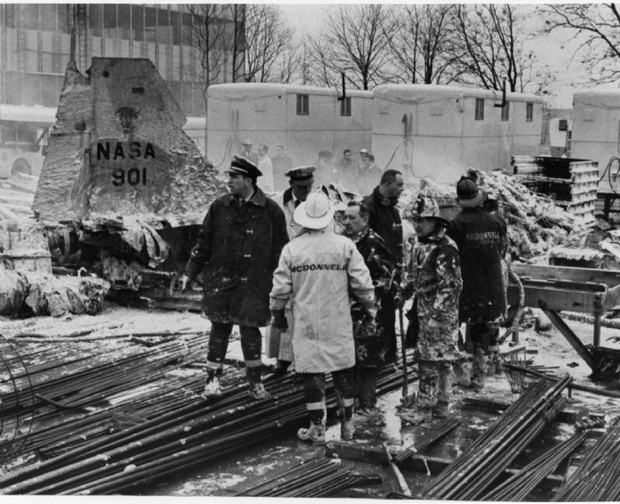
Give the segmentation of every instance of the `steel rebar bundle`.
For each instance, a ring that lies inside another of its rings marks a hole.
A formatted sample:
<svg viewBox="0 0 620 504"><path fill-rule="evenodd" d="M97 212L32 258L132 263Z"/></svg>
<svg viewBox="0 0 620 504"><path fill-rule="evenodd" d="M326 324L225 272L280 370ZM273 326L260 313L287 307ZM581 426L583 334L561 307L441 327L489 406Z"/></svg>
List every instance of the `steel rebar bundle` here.
<svg viewBox="0 0 620 504"><path fill-rule="evenodd" d="M607 431L595 444L589 451L582 463L572 476L566 480L551 501L620 501L620 418L616 418L612 423Z"/></svg>
<svg viewBox="0 0 620 504"><path fill-rule="evenodd" d="M582 431L571 438L541 455L507 480L483 496L480 500L489 501L524 501L527 497L537 486L542 481L557 468L560 463L568 457L584 442L588 435L586 431Z"/></svg>
<svg viewBox="0 0 620 504"><path fill-rule="evenodd" d="M25 439L30 434L34 417L34 412L20 408L17 414L13 415L11 422L7 421L8 416L5 412L8 408L7 403L23 406L22 401L28 402L33 400L34 393L27 369L23 362L22 357L14 345L0 334L0 390L5 399L0 398L0 466L6 462L22 454ZM18 384L18 375L24 375L22 386Z"/></svg>
<svg viewBox="0 0 620 504"><path fill-rule="evenodd" d="M306 417L305 401L302 389L291 376L266 380L265 385L272 395L269 399L259 401L248 399L245 383L240 377L240 371L232 369L225 373L223 382L226 392L221 400L214 402L204 400L195 393L188 394L185 402L170 403L170 409L164 408L149 419L123 429L87 440L68 441L66 450L56 450L57 456L0 477L0 494L106 494L122 492L193 466L210 462L227 454L263 441L284 427L297 427ZM384 371L379 375L378 393L398 388L401 384L401 375ZM328 407L336 406L333 385L328 381ZM238 384L225 383L230 372L237 375ZM325 488L338 488L338 481L331 481ZM132 414L140 415L140 410L133 410ZM58 439L58 433L53 433L53 439ZM149 409L153 404L144 402Z"/></svg>
<svg viewBox="0 0 620 504"><path fill-rule="evenodd" d="M354 485L359 478L353 475L350 470L333 460L322 458L315 458L300 463L286 470L279 472L267 481L240 492L236 496L309 497L324 497L332 495Z"/></svg>
<svg viewBox="0 0 620 504"><path fill-rule="evenodd" d="M397 464L399 464L441 439L458 427L461 423L461 421L453 419L446 419L435 426L428 432L421 436L414 442L413 446L407 448L394 457L393 461Z"/></svg>
<svg viewBox="0 0 620 504"><path fill-rule="evenodd" d="M564 405L565 401L561 394L571 381L570 376L566 375L559 381L555 383L542 380L528 388L517 401L512 404L497 421L493 424L441 473L422 489L422 498L453 500L480 500L489 486L540 433L555 417Z"/></svg>

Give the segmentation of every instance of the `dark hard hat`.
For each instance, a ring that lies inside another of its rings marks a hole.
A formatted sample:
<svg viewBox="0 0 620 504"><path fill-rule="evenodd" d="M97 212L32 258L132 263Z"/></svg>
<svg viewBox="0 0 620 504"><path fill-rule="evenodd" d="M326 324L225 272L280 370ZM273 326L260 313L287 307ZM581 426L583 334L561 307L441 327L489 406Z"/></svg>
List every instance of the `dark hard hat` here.
<svg viewBox="0 0 620 504"><path fill-rule="evenodd" d="M478 184L471 178L463 176L457 184L456 193L457 191L457 200L460 206L465 207L476 207L482 205L486 197L486 193L478 187Z"/></svg>
<svg viewBox="0 0 620 504"><path fill-rule="evenodd" d="M289 177L292 182L298 185L305 186L311 185L314 181L313 173L315 172L316 168L313 166L302 166L289 169L283 174L288 177Z"/></svg>

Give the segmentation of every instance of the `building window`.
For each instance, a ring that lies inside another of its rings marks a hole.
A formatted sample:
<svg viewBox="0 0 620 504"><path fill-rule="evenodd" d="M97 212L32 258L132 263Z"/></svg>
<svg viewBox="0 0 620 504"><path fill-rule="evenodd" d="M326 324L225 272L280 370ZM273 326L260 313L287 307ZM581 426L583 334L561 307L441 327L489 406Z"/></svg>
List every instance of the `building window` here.
<svg viewBox="0 0 620 504"><path fill-rule="evenodd" d="M39 9L39 4L24 4L23 9L24 28L26 29L39 30L40 26Z"/></svg>
<svg viewBox="0 0 620 504"><path fill-rule="evenodd" d="M558 130L561 131L568 131L568 120L564 119L560 119L558 125Z"/></svg>
<svg viewBox="0 0 620 504"><path fill-rule="evenodd" d="M131 6L128 4L118 4L118 38L125 40L132 40L131 33L130 33L132 28L131 23Z"/></svg>
<svg viewBox="0 0 620 504"><path fill-rule="evenodd" d="M148 7L150 8L145 8L145 35L144 40L148 42L156 42L157 32L157 9Z"/></svg>
<svg viewBox="0 0 620 504"><path fill-rule="evenodd" d="M51 32L56 30L56 5L52 4L41 4L41 31L49 31ZM59 10L65 7L64 6L58 5Z"/></svg>
<svg viewBox="0 0 620 504"><path fill-rule="evenodd" d="M144 41L144 6L140 5L132 5L132 15L131 19L133 36L134 41Z"/></svg>
<svg viewBox="0 0 620 504"><path fill-rule="evenodd" d="M341 100L340 116L351 116L351 99L350 97L346 97Z"/></svg>
<svg viewBox="0 0 620 504"><path fill-rule="evenodd" d="M103 19L103 36L109 38L117 38L117 28L118 24L117 19L117 4L104 4Z"/></svg>
<svg viewBox="0 0 620 504"><path fill-rule="evenodd" d="M506 102L502 108L501 106L501 121L508 121L509 119L509 102Z"/></svg>
<svg viewBox="0 0 620 504"><path fill-rule="evenodd" d="M181 13L177 11L172 11L172 9L170 13L170 18L171 22L170 22L172 34L171 32L172 45L181 45Z"/></svg>
<svg viewBox="0 0 620 504"><path fill-rule="evenodd" d="M526 105L526 122L532 122L533 120L533 103L531 102L527 102Z"/></svg>
<svg viewBox="0 0 620 504"><path fill-rule="evenodd" d="M102 37L103 11L103 5L89 4L88 7L88 13L89 25L90 31L92 36L97 37Z"/></svg>
<svg viewBox="0 0 620 504"><path fill-rule="evenodd" d="M158 9L158 32L157 41L161 44L168 44L169 40L169 23L170 25L169 13L165 5L162 5L162 8Z"/></svg>
<svg viewBox="0 0 620 504"><path fill-rule="evenodd" d="M192 45L192 41L193 23L192 14L188 13L181 13L181 21L182 39L181 43L184 45L190 46Z"/></svg>
<svg viewBox="0 0 620 504"><path fill-rule="evenodd" d="M475 120L484 120L484 99L478 98L476 98L475 107Z"/></svg>
<svg viewBox="0 0 620 504"><path fill-rule="evenodd" d="M297 115L309 115L309 95L305 94L297 94Z"/></svg>

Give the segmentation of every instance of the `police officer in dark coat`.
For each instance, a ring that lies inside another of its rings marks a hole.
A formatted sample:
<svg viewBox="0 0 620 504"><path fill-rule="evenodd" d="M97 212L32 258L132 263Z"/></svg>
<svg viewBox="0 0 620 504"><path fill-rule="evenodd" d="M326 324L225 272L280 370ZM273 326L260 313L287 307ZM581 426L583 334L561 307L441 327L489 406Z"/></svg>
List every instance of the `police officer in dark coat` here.
<svg viewBox="0 0 620 504"><path fill-rule="evenodd" d="M458 246L463 280L463 290L460 297L459 320L468 324L468 335L473 347L472 385L478 389L482 389L489 364L495 364L498 359L498 345L499 327L506 312L506 287L502 270L502 259L507 247L507 227L503 218L490 213L483 208L486 197L484 190L479 187L474 179L463 176L457 185L458 202L462 210L451 222L448 234Z"/></svg>
<svg viewBox="0 0 620 504"><path fill-rule="evenodd" d="M257 177L262 175L254 163L240 156L234 156L228 171L230 193L222 196L212 203L205 218L182 280L183 290L203 269L203 311L212 324L207 361L208 374L205 396L219 397L222 393L219 381L233 324L239 326L241 341L251 396L255 398L263 398L268 396L261 381L261 363L262 339L259 327L267 326L270 322L269 295L272 285L272 277L282 249L288 240L285 218L279 206L265 195L256 185Z"/></svg>
<svg viewBox="0 0 620 504"><path fill-rule="evenodd" d="M371 194L363 199L363 203L369 212L369 227L383 239L390 253L390 260L395 264L393 284L398 286L400 282L400 273L403 263L403 236L401 216L397 207L398 200L404 188L404 182L401 171L388 169L381 176L380 183ZM396 349L397 351L395 328L395 314L396 306L391 289L389 294L383 296L380 310L377 316L384 321L389 343L387 362L396 362Z"/></svg>

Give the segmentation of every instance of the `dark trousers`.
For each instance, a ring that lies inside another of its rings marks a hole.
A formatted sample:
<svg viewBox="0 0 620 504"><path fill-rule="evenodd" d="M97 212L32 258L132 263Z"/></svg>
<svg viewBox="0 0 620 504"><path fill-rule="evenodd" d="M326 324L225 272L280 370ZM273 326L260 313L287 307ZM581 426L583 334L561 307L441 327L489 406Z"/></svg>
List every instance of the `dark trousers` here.
<svg viewBox="0 0 620 504"><path fill-rule="evenodd" d="M357 366L356 368L355 385L356 391L355 395L359 403L359 407L374 407L376 404L376 395L378 371L378 367L367 367Z"/></svg>
<svg viewBox="0 0 620 504"><path fill-rule="evenodd" d="M477 348L481 348L484 354L489 354L489 347L497 347L500 329L498 323L486 323L468 323L467 329L469 334L469 338L471 342L471 353L474 354Z"/></svg>
<svg viewBox="0 0 620 504"><path fill-rule="evenodd" d="M302 380L307 408L311 422L314 423L321 423L324 415L323 409L325 402L325 373L298 373ZM345 419L351 419L353 410L354 396L354 377L353 368L342 369L331 373L339 405L343 411Z"/></svg>
<svg viewBox="0 0 620 504"><path fill-rule="evenodd" d="M219 367L223 364L226 354L233 323L226 323L212 322L212 326L209 341L209 347L207 359L208 363L215 364ZM262 341L261 333L257 327L243 326L239 326L242 350L246 366L253 367L261 366Z"/></svg>
<svg viewBox="0 0 620 504"><path fill-rule="evenodd" d="M385 361L388 364L397 362L397 340L395 328L396 316L396 306L394 301L394 297L390 294L386 294L381 299L381 305L377 315L377 319L383 327L384 333L385 331L384 339L387 349Z"/></svg>

